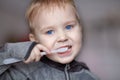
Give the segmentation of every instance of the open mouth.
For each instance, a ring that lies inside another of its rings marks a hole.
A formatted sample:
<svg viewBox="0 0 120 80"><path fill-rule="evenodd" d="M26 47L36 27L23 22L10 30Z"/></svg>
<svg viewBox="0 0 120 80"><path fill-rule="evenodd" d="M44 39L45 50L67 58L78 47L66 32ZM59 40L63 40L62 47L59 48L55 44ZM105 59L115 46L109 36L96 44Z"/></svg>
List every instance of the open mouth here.
<svg viewBox="0 0 120 80"><path fill-rule="evenodd" d="M62 54L66 54L71 51L72 46L70 45L66 45L68 46L63 46L57 49L51 51L51 53L52 53L55 54L53 53ZM46 55L46 52L41 52L41 56Z"/></svg>
<svg viewBox="0 0 120 80"><path fill-rule="evenodd" d="M62 47L58 49L57 49L59 53L61 52L65 52L73 46L69 45L67 46Z"/></svg>
<svg viewBox="0 0 120 80"><path fill-rule="evenodd" d="M58 53L59 56L67 56L71 54L72 46L73 45L68 45L60 48L58 48L62 50L59 52Z"/></svg>

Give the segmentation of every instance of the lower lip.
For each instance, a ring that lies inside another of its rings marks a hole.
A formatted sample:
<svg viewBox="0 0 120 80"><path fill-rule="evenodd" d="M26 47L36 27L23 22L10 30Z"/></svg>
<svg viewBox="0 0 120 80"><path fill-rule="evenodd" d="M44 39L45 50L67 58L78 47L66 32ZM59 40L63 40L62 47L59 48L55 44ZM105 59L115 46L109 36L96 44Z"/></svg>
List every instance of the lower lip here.
<svg viewBox="0 0 120 80"><path fill-rule="evenodd" d="M66 52L60 53L57 54L61 57L65 57L70 55L71 53L72 48L68 49Z"/></svg>

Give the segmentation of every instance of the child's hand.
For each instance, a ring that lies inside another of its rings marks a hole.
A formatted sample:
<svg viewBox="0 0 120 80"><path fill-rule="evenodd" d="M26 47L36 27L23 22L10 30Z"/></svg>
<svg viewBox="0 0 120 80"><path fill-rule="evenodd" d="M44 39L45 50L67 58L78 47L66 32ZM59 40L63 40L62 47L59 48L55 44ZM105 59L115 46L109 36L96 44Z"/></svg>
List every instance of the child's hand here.
<svg viewBox="0 0 120 80"><path fill-rule="evenodd" d="M50 54L50 52L47 48L40 44L37 44L33 49L30 54L30 55L26 61L23 62L27 63L34 62L35 60L35 62L39 61L42 56L40 51L42 51L40 50L47 52L45 53Z"/></svg>

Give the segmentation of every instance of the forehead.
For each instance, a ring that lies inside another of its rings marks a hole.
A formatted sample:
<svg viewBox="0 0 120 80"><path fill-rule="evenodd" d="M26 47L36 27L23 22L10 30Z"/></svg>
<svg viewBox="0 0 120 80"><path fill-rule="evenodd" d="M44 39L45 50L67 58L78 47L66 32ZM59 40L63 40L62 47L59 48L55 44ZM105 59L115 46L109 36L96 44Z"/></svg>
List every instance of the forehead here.
<svg viewBox="0 0 120 80"><path fill-rule="evenodd" d="M71 5L67 5L63 7L57 7L57 6L53 8L49 9L49 8L42 11L43 12L39 11L39 12L36 16L34 21L35 21L36 26L40 26L39 27L44 25L45 26L54 25L58 24L63 23L66 21L72 20L76 20L76 12L75 8Z"/></svg>

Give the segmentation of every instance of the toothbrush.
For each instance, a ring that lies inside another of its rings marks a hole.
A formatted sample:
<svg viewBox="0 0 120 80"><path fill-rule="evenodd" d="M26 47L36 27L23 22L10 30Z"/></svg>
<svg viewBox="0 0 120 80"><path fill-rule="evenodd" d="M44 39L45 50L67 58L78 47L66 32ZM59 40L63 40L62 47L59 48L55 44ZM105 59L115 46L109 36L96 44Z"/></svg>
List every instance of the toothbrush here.
<svg viewBox="0 0 120 80"><path fill-rule="evenodd" d="M60 49L52 50L51 53L59 53L57 52L61 53L59 52L64 52L68 50L68 48L58 48ZM46 55L48 53L44 52L41 52L41 56Z"/></svg>
<svg viewBox="0 0 120 80"><path fill-rule="evenodd" d="M21 59L13 58L7 58L9 59L5 59L3 62L3 64L9 64L22 61ZM58 48L60 49L52 50L51 53L53 53L64 52L68 50L68 48ZM41 56L43 56L47 54L46 52L41 52Z"/></svg>

